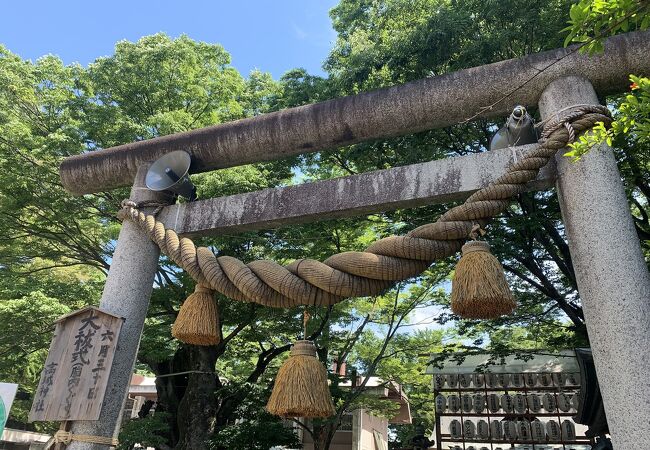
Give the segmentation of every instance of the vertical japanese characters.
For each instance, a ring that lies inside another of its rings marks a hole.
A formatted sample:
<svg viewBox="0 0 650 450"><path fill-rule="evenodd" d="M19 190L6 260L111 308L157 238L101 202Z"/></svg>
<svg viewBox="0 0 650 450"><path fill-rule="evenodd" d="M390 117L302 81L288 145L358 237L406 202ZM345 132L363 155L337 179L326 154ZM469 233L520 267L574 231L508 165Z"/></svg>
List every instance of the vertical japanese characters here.
<svg viewBox="0 0 650 450"><path fill-rule="evenodd" d="M122 319L90 306L60 319L56 324L55 333L37 391L30 415L30 421L41 420L97 420L106 388L107 380L122 323Z"/></svg>

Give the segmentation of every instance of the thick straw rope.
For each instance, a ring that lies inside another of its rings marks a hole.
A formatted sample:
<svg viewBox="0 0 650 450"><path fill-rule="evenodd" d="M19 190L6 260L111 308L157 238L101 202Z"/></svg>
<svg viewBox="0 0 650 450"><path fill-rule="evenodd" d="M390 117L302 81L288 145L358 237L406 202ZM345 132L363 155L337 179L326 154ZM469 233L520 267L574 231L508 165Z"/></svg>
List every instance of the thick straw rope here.
<svg viewBox="0 0 650 450"><path fill-rule="evenodd" d="M329 305L350 297L376 295L398 281L407 279L423 272L432 262L458 252L476 225L485 225L489 219L505 211L512 198L525 190L525 184L536 178L538 173L558 151L572 141L576 134L586 131L598 122L611 123L611 117L606 107L598 105L582 105L566 110L545 124L539 145L509 167L505 174L489 185L473 194L462 204L447 211L436 222L418 227L404 236L391 236L375 242L362 252L345 252L334 255L322 262L310 259L297 260L284 267L272 261L260 260L246 264L235 258L227 256L216 257L206 246L197 248L189 238L181 238L172 230L167 228L152 215L147 215L137 209L142 206L130 201L124 201L121 216L134 222L177 264L189 273L199 285L206 286L233 299L254 302L273 307L289 307L299 305Z"/></svg>
<svg viewBox="0 0 650 450"><path fill-rule="evenodd" d="M74 434L68 431L62 430L58 430L54 436L54 443L62 443L68 445L73 441L89 443L109 445L114 447L118 445L118 440L114 438L110 437L88 435L78 434Z"/></svg>

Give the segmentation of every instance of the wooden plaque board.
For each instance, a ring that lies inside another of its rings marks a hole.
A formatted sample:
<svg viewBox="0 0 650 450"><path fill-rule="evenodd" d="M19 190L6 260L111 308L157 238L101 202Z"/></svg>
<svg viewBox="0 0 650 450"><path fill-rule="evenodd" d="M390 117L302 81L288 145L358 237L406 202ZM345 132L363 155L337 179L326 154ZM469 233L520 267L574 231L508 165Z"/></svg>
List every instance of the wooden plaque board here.
<svg viewBox="0 0 650 450"><path fill-rule="evenodd" d="M109 375L123 320L122 318L108 313L94 307L87 307L67 315L57 320L54 335L40 380L29 416L29 421L98 420L106 389Z"/></svg>

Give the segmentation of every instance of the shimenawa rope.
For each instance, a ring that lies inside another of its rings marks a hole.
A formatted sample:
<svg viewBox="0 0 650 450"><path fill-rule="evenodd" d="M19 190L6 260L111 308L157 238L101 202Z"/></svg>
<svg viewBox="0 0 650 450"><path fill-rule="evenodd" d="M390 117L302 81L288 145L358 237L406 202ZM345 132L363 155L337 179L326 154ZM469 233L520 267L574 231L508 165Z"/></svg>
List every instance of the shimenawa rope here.
<svg viewBox="0 0 650 450"><path fill-rule="evenodd" d="M482 227L492 218L505 210L514 196L523 192L527 183L535 179L538 173L558 151L572 141L576 135L589 129L598 122L611 123L611 116L606 107L598 105L581 105L564 111L545 123L539 145L509 167L505 174L489 185L470 196L463 204L449 210L434 223L421 226L402 236L392 236L377 241L362 252L345 252L334 255L322 262L310 259L297 260L284 267L272 261L260 260L246 264L235 258L227 256L216 257L207 247L197 247L189 238L179 238L175 231L168 229L151 214L145 214L137 209L147 205L138 205L128 200L124 202L120 215L133 221L160 247L161 251L191 275L198 285L217 291L232 299L256 302L267 306L288 307L299 305L329 305L350 297L375 295L390 287L394 283L420 274L434 261L457 253L477 225Z"/></svg>
<svg viewBox="0 0 650 450"><path fill-rule="evenodd" d="M63 430L58 430L54 435L54 443L62 443L68 445L73 441L107 445L114 446L118 446L118 440L111 437L76 434Z"/></svg>

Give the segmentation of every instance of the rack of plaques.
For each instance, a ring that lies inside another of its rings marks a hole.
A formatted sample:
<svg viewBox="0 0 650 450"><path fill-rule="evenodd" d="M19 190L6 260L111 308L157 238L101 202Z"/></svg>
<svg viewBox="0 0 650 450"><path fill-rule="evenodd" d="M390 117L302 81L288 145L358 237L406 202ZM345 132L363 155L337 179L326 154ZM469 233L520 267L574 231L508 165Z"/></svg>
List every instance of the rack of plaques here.
<svg viewBox="0 0 650 450"><path fill-rule="evenodd" d="M467 370L467 366L445 373L444 369L433 372L433 387L435 399L436 437L437 450L504 450L513 448L523 450L582 450L591 449L592 440L585 436L586 427L574 423L572 417L576 414L579 398L580 381L577 366L565 364L531 364L521 363L494 367L501 371L481 373ZM567 366L572 371L557 371L558 367Z"/></svg>

